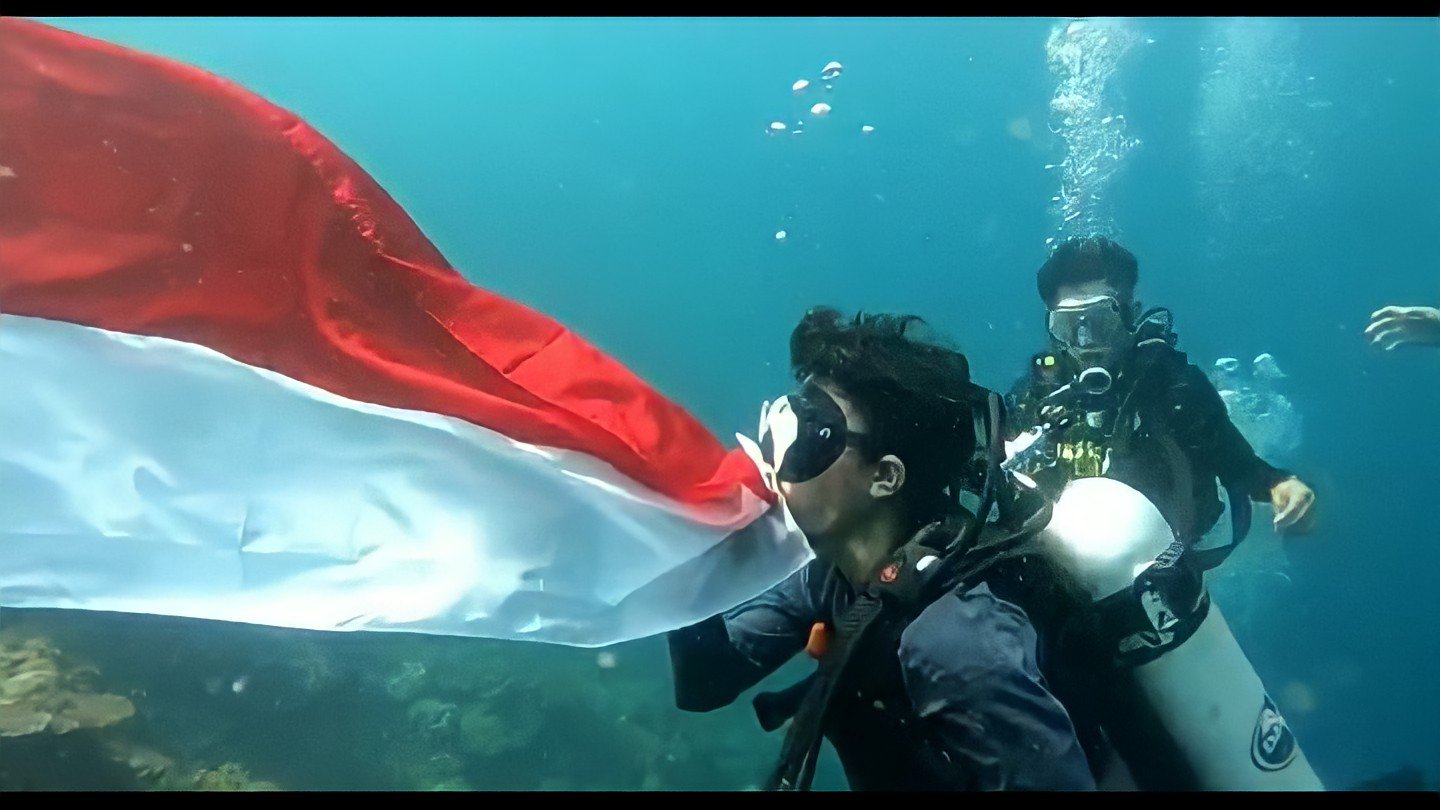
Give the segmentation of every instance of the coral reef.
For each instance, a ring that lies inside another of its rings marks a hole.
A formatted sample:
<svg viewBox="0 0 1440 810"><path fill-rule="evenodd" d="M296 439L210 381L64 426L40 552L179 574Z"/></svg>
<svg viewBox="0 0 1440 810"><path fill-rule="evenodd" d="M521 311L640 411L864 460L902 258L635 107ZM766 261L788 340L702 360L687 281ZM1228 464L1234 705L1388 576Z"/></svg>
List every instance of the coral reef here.
<svg viewBox="0 0 1440 810"><path fill-rule="evenodd" d="M100 728L116 724L133 716L136 708L126 697L95 692L98 676L93 667L67 665L56 648L40 637L21 641L0 640L0 737L18 737L42 733L63 734L80 729Z"/></svg>
<svg viewBox="0 0 1440 810"><path fill-rule="evenodd" d="M190 777L190 788L197 790L214 791L272 791L281 789L276 785L267 781L252 779L248 771L238 764L232 762L223 764L214 769L198 771Z"/></svg>
<svg viewBox="0 0 1440 810"><path fill-rule="evenodd" d="M537 790L736 789L759 777L777 743L756 730L745 707L702 717L678 713L655 685L667 677L664 644L652 639L601 651L472 639L409 636L325 635L172 620L69 613L7 613L7 634L0 634L0 720L9 736L1 737L0 789L264 790L268 789ZM84 652L84 664L59 653Z"/></svg>

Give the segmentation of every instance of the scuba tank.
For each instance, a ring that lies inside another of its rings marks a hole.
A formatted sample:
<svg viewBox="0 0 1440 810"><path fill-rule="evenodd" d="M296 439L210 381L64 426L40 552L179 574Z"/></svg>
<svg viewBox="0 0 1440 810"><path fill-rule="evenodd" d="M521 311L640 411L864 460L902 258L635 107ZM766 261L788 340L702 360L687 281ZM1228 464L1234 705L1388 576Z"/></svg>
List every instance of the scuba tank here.
<svg viewBox="0 0 1440 810"><path fill-rule="evenodd" d="M1001 467L1009 479L1052 503L1051 519L1036 537L1036 548L1068 577L1082 602L1087 639L1104 670L1108 704L1100 719L1139 784L1173 787L1177 780L1197 790L1321 790L1325 789L1204 586L1203 571L1218 564L1248 531L1249 509L1232 510L1234 536L1229 547L1199 551L1186 542L1183 514L1173 526L1155 503L1133 486L1113 477L1108 451L1099 476L1069 479L1055 472L1058 445L1070 427L1102 425L1098 412L1115 406L1109 395L1109 375L1091 368L1050 396L1065 415L1019 436ZM1162 349L1174 344L1167 311L1154 310L1141 319L1136 348ZM1187 472L1174 485L1182 494L1189 489ZM1129 425L1111 425L1105 431L1128 432ZM1117 411L1127 415L1128 395ZM1153 362L1138 369L1143 378Z"/></svg>
<svg viewBox="0 0 1440 810"><path fill-rule="evenodd" d="M1054 503L1051 521L1039 534L1040 547L1065 568L1092 601L1114 662L1126 674L1123 701L1141 705L1188 769L1196 790L1324 790L1322 785L1218 609L1209 599L1196 572L1188 577L1183 561L1183 547L1155 505L1129 485L1109 478L1085 478L1069 482Z"/></svg>

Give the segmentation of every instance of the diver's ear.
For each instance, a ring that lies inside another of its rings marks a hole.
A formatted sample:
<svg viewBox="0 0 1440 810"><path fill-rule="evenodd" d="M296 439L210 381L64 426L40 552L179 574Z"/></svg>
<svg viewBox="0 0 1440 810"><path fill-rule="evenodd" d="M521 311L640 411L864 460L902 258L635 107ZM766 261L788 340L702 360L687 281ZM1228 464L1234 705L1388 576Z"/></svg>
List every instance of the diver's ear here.
<svg viewBox="0 0 1440 810"><path fill-rule="evenodd" d="M901 490L905 482L906 471L904 463L895 455L891 454L882 457L876 464L869 493L876 498L882 498L892 496Z"/></svg>

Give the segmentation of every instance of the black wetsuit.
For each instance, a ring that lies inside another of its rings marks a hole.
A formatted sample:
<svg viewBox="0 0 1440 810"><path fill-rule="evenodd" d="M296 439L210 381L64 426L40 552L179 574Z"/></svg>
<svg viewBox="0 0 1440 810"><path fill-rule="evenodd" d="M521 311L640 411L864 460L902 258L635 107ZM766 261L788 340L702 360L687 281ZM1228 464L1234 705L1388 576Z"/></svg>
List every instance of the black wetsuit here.
<svg viewBox="0 0 1440 810"><path fill-rule="evenodd" d="M1018 789L1069 790L1093 789L1095 783L1068 713L1048 688L1037 661L1037 636L1023 610L993 594L985 583L961 589L943 582L940 595L903 627L898 640L864 655L863 673L837 692L824 732L839 756L853 790ZM803 649L815 622L829 623L857 599L854 589L816 560L764 594L721 615L669 634L678 707L695 712L723 707Z"/></svg>
<svg viewBox="0 0 1440 810"><path fill-rule="evenodd" d="M1138 348L1116 379L1113 395L1117 403L1129 400L1122 421L1138 416L1138 434L1143 438L1163 435L1174 441L1188 462L1192 493L1191 503L1182 505L1157 500L1157 505L1168 518L1183 512L1192 516L1184 530L1193 540L1208 531L1223 513L1216 482L1257 502L1269 502L1271 487L1292 474L1263 461L1229 418L1226 406L1208 377L1173 346L1155 343ZM1028 374L1011 389L1010 412L1023 418L1010 420L1012 436L1030 427L1037 419L1038 399L1049 393ZM1139 486L1148 496L1164 488Z"/></svg>

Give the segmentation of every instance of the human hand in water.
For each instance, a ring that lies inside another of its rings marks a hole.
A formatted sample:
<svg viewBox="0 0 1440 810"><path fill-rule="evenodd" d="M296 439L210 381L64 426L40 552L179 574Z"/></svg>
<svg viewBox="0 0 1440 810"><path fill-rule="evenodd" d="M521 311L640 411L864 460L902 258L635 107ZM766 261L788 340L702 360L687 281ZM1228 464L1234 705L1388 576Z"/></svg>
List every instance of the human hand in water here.
<svg viewBox="0 0 1440 810"><path fill-rule="evenodd" d="M1271 501L1274 513L1273 526L1277 532L1285 534L1306 534L1313 528L1315 496L1314 491L1296 477L1292 476L1275 484L1271 489Z"/></svg>
<svg viewBox="0 0 1440 810"><path fill-rule="evenodd" d="M1037 412L1041 422L1049 425L1053 428L1062 429L1068 426L1079 418L1062 403L1042 405Z"/></svg>
<svg viewBox="0 0 1440 810"><path fill-rule="evenodd" d="M1387 306L1372 313L1370 323L1365 330L1365 334L1371 345L1389 351L1402 344L1440 346L1440 310L1430 307L1409 307Z"/></svg>

